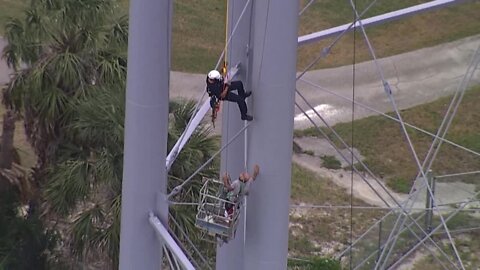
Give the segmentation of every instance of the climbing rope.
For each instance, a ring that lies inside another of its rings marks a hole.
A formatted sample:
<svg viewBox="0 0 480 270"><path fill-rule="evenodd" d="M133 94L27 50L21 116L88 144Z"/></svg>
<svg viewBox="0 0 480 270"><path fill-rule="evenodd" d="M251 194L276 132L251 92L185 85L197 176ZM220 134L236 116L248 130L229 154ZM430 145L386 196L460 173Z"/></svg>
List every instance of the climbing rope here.
<svg viewBox="0 0 480 270"><path fill-rule="evenodd" d="M222 73L225 77L227 74L227 68L228 58L227 60L228 54L228 36L229 18L229 13L228 15L229 9L229 0L226 1L226 2L225 29L225 37L224 60L222 69Z"/></svg>
<svg viewBox="0 0 480 270"><path fill-rule="evenodd" d="M352 246L354 240L353 237L353 196L354 174L354 158L353 154L354 148L354 130L355 108L355 87L356 65L356 23L354 23L353 28L353 53L352 76L352 100L351 107L352 105L351 124L351 162L352 166L351 175L350 198L350 247ZM349 260L350 269L353 269L353 250L354 249L350 248ZM357 13L355 12L356 4L356 0L355 1L353 11L353 22L357 22Z"/></svg>
<svg viewBox="0 0 480 270"><path fill-rule="evenodd" d="M224 55L224 59L222 71L224 78L224 82L226 83L228 79L227 65L228 61L228 46L227 46L229 42L228 34L229 10L229 0L227 0L226 3L226 13L225 34L225 42ZM227 101L225 108L227 115L226 128L225 126L226 132L226 137L228 140L229 136L229 117L230 107L228 102ZM226 148L225 157L225 170L228 174L229 171L228 164L228 148ZM222 179L221 171L220 174L219 179ZM222 129L224 129L223 126Z"/></svg>
<svg viewBox="0 0 480 270"><path fill-rule="evenodd" d="M229 36L224 49L221 54L215 66L215 69L218 69L222 60L226 54L225 52L229 45L231 41L231 40L235 33L237 28L247 9L252 0L248 0L244 7L242 11L231 32L231 35ZM203 100L206 94L206 91L203 91L202 95L197 99L196 105L193 111L192 115L196 115L199 111ZM176 158L181 150L182 149L176 149L171 161L173 164L173 162ZM193 116L192 116L186 126L185 131L188 130L190 127L194 118ZM179 141L181 145L183 141L187 139L186 137L185 139L185 132L180 136Z"/></svg>

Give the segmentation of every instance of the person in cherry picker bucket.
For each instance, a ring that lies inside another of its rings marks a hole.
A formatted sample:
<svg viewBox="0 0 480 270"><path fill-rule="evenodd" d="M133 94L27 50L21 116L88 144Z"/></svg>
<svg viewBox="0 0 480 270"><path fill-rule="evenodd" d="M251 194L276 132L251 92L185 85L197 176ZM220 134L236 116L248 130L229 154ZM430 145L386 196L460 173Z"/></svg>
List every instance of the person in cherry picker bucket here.
<svg viewBox="0 0 480 270"><path fill-rule="evenodd" d="M250 121L254 120L252 116L247 114L247 107L245 99L251 95L251 91L245 91L242 81L234 81L227 83L225 83L224 79L220 72L216 70L211 70L208 74L206 80L206 90L210 97L210 105L214 113L218 110L219 103L221 100L225 100L237 103L240 111L242 120ZM233 92L237 89L237 93Z"/></svg>
<svg viewBox="0 0 480 270"><path fill-rule="evenodd" d="M248 195L249 188L251 184L255 180L259 173L259 166L255 164L253 173L251 175L247 172L242 172L237 179L231 182L230 176L226 172L222 179L223 181L224 187L227 192L226 197L225 209L226 213L226 217L232 217L234 212L234 207L237 202L240 202L243 197L244 196Z"/></svg>

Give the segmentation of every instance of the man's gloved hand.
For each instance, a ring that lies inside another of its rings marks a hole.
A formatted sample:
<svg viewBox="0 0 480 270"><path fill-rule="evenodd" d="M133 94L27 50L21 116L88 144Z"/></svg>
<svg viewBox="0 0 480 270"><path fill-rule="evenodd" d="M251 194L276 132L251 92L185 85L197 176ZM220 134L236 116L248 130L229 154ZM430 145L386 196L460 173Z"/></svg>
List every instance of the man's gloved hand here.
<svg viewBox="0 0 480 270"><path fill-rule="evenodd" d="M227 90L226 89L223 91L222 92L220 95L220 97L222 100L225 99L225 98L227 94Z"/></svg>

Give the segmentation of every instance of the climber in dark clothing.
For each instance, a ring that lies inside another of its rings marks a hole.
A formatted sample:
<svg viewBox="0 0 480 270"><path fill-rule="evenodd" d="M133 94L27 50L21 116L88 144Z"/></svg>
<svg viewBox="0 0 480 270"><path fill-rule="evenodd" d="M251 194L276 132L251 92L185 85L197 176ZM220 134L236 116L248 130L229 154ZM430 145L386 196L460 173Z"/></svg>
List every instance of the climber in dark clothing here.
<svg viewBox="0 0 480 270"><path fill-rule="evenodd" d="M221 75L217 70L213 70L208 73L206 80L207 87L206 90L210 97L210 104L212 109L215 110L217 103L221 100L226 100L232 102L236 102L240 110L241 115L241 119L249 121L253 120L253 117L247 114L247 107L245 99L251 95L251 91L245 92L242 81L233 81L229 83L224 83L224 79ZM237 90L238 95L232 91Z"/></svg>

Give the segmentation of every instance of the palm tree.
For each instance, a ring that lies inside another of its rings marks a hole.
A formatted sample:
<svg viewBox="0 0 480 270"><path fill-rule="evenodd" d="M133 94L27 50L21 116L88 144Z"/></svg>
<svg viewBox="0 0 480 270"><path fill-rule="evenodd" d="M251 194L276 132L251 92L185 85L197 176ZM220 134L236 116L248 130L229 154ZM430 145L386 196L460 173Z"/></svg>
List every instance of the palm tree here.
<svg viewBox="0 0 480 270"><path fill-rule="evenodd" d="M86 261L96 259L88 254L104 254L111 259L110 264L115 267L118 261L119 241L121 189L123 158L124 104L124 88L102 91L98 91L87 100L76 107L78 114L71 126L72 139L77 147L62 149L62 156L58 156L58 164L48 173L50 180L45 188L46 196L50 206L57 213L69 214L74 213L71 229L73 252ZM180 154L169 175L169 191L191 174L211 156L218 147L215 138L209 135L210 129L201 124ZM168 144L170 149L180 135L193 112L194 102L172 102ZM171 215L190 236L198 236L198 231L194 229L195 206L172 206ZM178 195L176 199L191 202L198 202L202 174L213 178L215 171L211 165ZM178 227L173 227L174 232L179 236Z"/></svg>
<svg viewBox="0 0 480 270"><path fill-rule="evenodd" d="M7 23L6 36L9 44L2 53L9 64L17 70L4 95L4 102L8 108L20 114L24 120L27 136L35 151L38 161L33 174L37 189L30 201L40 203L44 218L50 227L55 227L59 230L62 243L67 243L63 250L70 249L81 262L109 261L109 267L115 267L118 261L119 245L121 186L123 163L123 148L124 93L126 69L127 21L125 16L117 16L114 0L33 0L25 13L25 20L13 19ZM209 136L209 129L200 127L173 166L169 178L169 191L209 158L217 146L215 139ZM193 103L173 103L169 137L169 147L179 137L193 111ZM194 207L176 206L171 208L171 213L183 228L194 235L193 220ZM199 176L174 199L191 202L197 200L201 176ZM205 169L203 174L214 176L212 167Z"/></svg>
<svg viewBox="0 0 480 270"><path fill-rule="evenodd" d="M24 20L12 19L6 24L6 37L9 45L4 49L3 55L9 65L16 70L14 78L10 81L3 100L7 107L21 113L24 121L28 138L33 147L38 158L37 175L42 175L49 163L54 162L57 150L64 140L65 128L75 115L74 107L88 97L91 93L124 81L126 70L127 20L125 16L121 17L116 16L115 0L33 0L25 12Z"/></svg>
<svg viewBox="0 0 480 270"><path fill-rule="evenodd" d="M6 25L5 37L8 41L8 45L3 52L3 56L15 73L3 94L3 101L7 108L7 116L15 112L22 116L25 126L27 137L34 150L38 162L33 171L32 178L36 188L29 198L31 215L35 214L37 207L41 205L48 193L43 191L45 186L50 186L59 182L54 178L50 178L59 167L67 165L76 169L78 174L92 172L83 170L79 161L73 164L61 163L67 154L78 155L78 161L90 154L90 149L77 145L71 130L71 123L78 118L76 108L99 92L115 89L123 89L126 73L126 51L128 32L127 16L121 16L117 10L117 0L31 0L30 5L25 9L23 18L11 18ZM52 218L61 218L77 202L75 198L85 198L90 195L77 184L68 194L75 195L56 211L48 211L53 208L43 209L45 213L44 220L49 224ZM13 134L12 125L7 125L2 134ZM3 150L0 156L8 164L8 154ZM12 138L5 136L2 141L8 141ZM3 149L9 149L12 145L8 145ZM86 214L95 214L93 210ZM60 180L71 179L67 177Z"/></svg>
<svg viewBox="0 0 480 270"><path fill-rule="evenodd" d="M86 100L75 107L77 114L69 125L68 140L70 144L66 144L59 148L56 158L56 164L50 166L47 175L49 180L43 189L49 208L54 212L65 218L63 225L71 236L63 239L71 245L71 250L78 259L85 263L93 261L108 261L109 266L115 268L118 261L119 245L121 189L123 162L124 91L124 90L124 86L95 92Z"/></svg>

